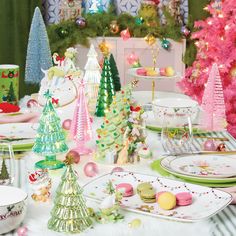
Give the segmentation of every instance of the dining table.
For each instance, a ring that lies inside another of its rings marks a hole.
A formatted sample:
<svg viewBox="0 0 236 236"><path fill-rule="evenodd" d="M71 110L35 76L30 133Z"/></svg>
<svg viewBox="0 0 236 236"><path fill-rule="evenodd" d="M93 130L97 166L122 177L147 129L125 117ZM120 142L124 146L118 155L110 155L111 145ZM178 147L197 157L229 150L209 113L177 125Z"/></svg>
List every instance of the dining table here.
<svg viewBox="0 0 236 236"><path fill-rule="evenodd" d="M105 224L95 223L92 227L81 233L74 235L87 236L160 236L177 236L181 235L202 236L232 236L236 235L236 206L230 205L215 215L207 219L196 222L182 222L173 220L169 220L128 211L121 209L124 219L115 223L109 223ZM48 229L47 225L53 205L53 200L64 169L53 170L49 171L50 176L52 179L52 186L50 198L47 202L40 202L34 201L31 197L31 187L28 180L28 176L34 169L34 164L42 158L29 150L21 154L21 158L16 159L14 186L21 188L28 193L27 214L21 226L27 227L28 231L27 236L57 236L65 234L55 232ZM166 153L162 146L160 135L156 132L150 130L146 130L147 136L147 143L153 154L152 158L148 159L141 158L140 162L132 164L123 165L122 168L126 171L140 173L155 176L161 176L159 173L151 169L151 164L155 160L162 158ZM111 173L112 169L117 166L115 165L100 163L95 161L93 154L81 156L80 162L73 165L74 169L78 175L78 183L82 186L107 173ZM84 170L85 164L91 161L96 163L99 171L95 177L89 177L85 175ZM102 118L94 117L93 127L94 137L92 141L88 144L95 152L96 148L96 134L95 130L102 124ZM86 201L87 206L95 209L99 207L98 203L88 198ZM130 227L130 221L137 219L141 221L140 227L134 228ZM139 92L136 96L139 100L148 99L144 92ZM17 236L17 232L15 231L6 234L6 236ZM69 149L75 147L75 143L71 141L68 143ZM233 140L232 149L236 149L236 141L229 135ZM65 154L61 154L56 157L62 160L65 158ZM225 135L228 137L226 131ZM236 162L236 154L235 159Z"/></svg>

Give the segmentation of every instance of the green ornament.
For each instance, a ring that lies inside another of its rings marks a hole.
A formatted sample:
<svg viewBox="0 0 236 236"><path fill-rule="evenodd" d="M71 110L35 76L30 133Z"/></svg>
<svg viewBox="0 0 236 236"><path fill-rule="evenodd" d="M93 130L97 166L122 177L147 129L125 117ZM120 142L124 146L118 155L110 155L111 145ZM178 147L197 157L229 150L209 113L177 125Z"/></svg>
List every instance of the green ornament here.
<svg viewBox="0 0 236 236"><path fill-rule="evenodd" d="M113 97L115 94L115 90L114 86L113 81L109 59L106 56L104 59L104 63L102 71L99 89L95 115L99 117L105 116L105 113L107 113L111 103L112 103Z"/></svg>
<svg viewBox="0 0 236 236"><path fill-rule="evenodd" d="M85 203L85 200L83 199L82 190L78 183L78 179L72 168L72 164L68 164L66 169L61 179L61 183L59 185L56 191L56 196L54 200L54 206L51 212L51 217L48 222L48 228L51 230L64 233L80 233L91 226L92 222L89 211Z"/></svg>
<svg viewBox="0 0 236 236"><path fill-rule="evenodd" d="M69 37L69 30L65 28L61 27L60 26L57 30L57 34L58 34L61 39L62 37L62 39L67 37L68 35Z"/></svg>
<svg viewBox="0 0 236 236"><path fill-rule="evenodd" d="M136 25L142 25L144 23L144 19L141 17L137 18L135 20Z"/></svg>
<svg viewBox="0 0 236 236"><path fill-rule="evenodd" d="M171 45L170 41L166 39L163 39L161 42L162 49L163 47L165 50L169 50Z"/></svg>
<svg viewBox="0 0 236 236"><path fill-rule="evenodd" d="M34 145L32 149L33 153L40 154L46 156L46 159L38 162L35 165L36 168L45 169L56 169L64 167L64 163L56 159L56 154L67 152L68 148L65 142L65 136L61 126L61 122L55 110L51 101L51 95L49 89L44 95L47 100L45 105L41 116L39 122L39 126L36 137Z"/></svg>

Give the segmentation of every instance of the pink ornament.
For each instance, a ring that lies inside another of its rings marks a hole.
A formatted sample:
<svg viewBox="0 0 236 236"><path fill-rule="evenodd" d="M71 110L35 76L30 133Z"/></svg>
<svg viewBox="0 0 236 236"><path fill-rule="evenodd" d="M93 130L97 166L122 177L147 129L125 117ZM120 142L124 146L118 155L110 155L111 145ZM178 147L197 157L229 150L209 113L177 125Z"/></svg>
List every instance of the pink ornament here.
<svg viewBox="0 0 236 236"><path fill-rule="evenodd" d="M120 34L123 40L126 41L131 37L130 33L128 28L120 32Z"/></svg>
<svg viewBox="0 0 236 236"><path fill-rule="evenodd" d="M78 97L74 113L74 116L71 124L70 131L70 137L76 141L77 146L74 150L78 152L81 155L83 155L91 153L92 151L91 149L86 147L86 143L92 139L92 133L91 120L90 115L88 109L88 105L86 100L84 88L85 86L83 79L80 84Z"/></svg>
<svg viewBox="0 0 236 236"><path fill-rule="evenodd" d="M67 119L63 121L62 125L63 129L68 130L70 130L71 125L72 121L71 119Z"/></svg>
<svg viewBox="0 0 236 236"><path fill-rule="evenodd" d="M17 230L17 235L20 236L26 236L28 231L28 228L26 226L22 226L23 227L19 227Z"/></svg>
<svg viewBox="0 0 236 236"><path fill-rule="evenodd" d="M121 167L116 167L112 169L112 173L115 172L123 172L125 170Z"/></svg>
<svg viewBox="0 0 236 236"><path fill-rule="evenodd" d="M139 61L139 57L133 52L126 57L128 58L126 58L129 65L133 65L135 63Z"/></svg>
<svg viewBox="0 0 236 236"><path fill-rule="evenodd" d="M98 168L96 164L97 163L92 162L88 162L84 167L84 174L89 177L93 177L97 175L98 173Z"/></svg>
<svg viewBox="0 0 236 236"><path fill-rule="evenodd" d="M67 153L66 157L70 157L73 158L75 164L78 164L80 161L80 157L79 153L73 150L71 150Z"/></svg>
<svg viewBox="0 0 236 236"><path fill-rule="evenodd" d="M29 99L27 103L27 108L29 108L38 107L38 102L34 99Z"/></svg>
<svg viewBox="0 0 236 236"><path fill-rule="evenodd" d="M204 144L204 151L216 151L216 146L214 141L212 140L207 140Z"/></svg>

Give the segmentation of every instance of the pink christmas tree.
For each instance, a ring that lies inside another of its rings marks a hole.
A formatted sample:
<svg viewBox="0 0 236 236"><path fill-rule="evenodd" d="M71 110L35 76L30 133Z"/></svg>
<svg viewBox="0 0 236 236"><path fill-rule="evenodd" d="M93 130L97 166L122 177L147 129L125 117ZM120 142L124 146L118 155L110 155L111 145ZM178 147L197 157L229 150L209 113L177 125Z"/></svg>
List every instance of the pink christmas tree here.
<svg viewBox="0 0 236 236"><path fill-rule="evenodd" d="M206 83L201 106L203 110L203 116L201 122L201 126L205 129L211 131L217 131L224 130L226 122L225 107L223 90L218 68L216 63L214 63L211 69L209 77L207 83Z"/></svg>
<svg viewBox="0 0 236 236"><path fill-rule="evenodd" d="M236 137L236 59L236 23L235 19L236 11L236 0L226 0L221 2L217 1L213 2L205 8L212 14L204 21L199 21L195 22L195 26L199 30L192 34L192 38L196 40L196 45L198 50L196 59L192 66L186 70L185 76L179 84L180 87L184 93L190 96L201 104L205 86L209 76L211 66L214 62L218 64L220 76L222 80L223 90L225 99L226 113L228 125L227 127L228 131Z"/></svg>
<svg viewBox="0 0 236 236"><path fill-rule="evenodd" d="M88 110L88 106L85 95L85 85L83 81L83 79L80 84L78 97L74 113L74 116L71 124L70 133L71 138L75 140L77 145L77 146L74 150L81 154L81 155L90 153L93 151L92 150L86 147L86 143L91 140L92 136L91 119Z"/></svg>

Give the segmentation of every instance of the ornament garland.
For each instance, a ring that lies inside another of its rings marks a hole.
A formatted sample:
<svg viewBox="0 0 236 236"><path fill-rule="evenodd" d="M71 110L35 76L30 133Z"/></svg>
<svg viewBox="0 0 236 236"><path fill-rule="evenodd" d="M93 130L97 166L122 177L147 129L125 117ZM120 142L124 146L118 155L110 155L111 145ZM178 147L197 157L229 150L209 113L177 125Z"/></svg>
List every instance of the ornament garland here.
<svg viewBox="0 0 236 236"><path fill-rule="evenodd" d="M111 3L111 5L107 12L101 12L90 14L86 14L83 18L79 17L75 20L70 20L64 21L58 24L52 24L47 27L48 34L50 41L51 50L59 52L59 54L63 54L66 49L72 45L80 44L86 46L89 44L88 38L91 38L101 36L115 37L119 36L122 31L129 29L130 35L133 37L145 37L148 33L152 33L156 37L161 38L168 38L172 39L176 41L180 41L185 35L181 32L181 24L175 21L174 17L170 13L168 9L164 9L164 12L166 20L166 24L160 26L159 19L157 15L153 15L151 19L149 18L145 20L142 16L139 15L135 17L125 13L117 16L114 12L114 7Z"/></svg>

